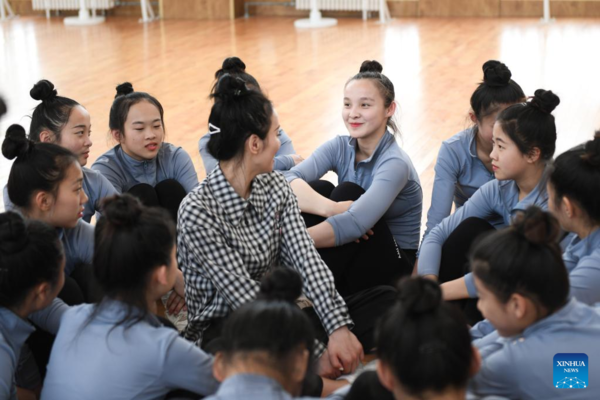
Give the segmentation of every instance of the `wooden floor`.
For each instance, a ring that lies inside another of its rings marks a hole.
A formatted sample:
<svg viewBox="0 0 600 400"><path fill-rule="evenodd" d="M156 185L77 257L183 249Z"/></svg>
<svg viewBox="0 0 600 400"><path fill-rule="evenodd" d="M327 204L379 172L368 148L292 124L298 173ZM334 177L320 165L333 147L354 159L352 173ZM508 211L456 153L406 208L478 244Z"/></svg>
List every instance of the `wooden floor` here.
<svg viewBox="0 0 600 400"><path fill-rule="evenodd" d="M29 125L28 116L36 103L27 94L35 81L44 77L55 83L60 94L74 98L91 112L94 144L89 164L113 144L107 137L108 113L117 83L130 80L136 89L154 94L164 105L168 141L183 146L192 156L200 177L204 178L204 170L197 149L197 140L205 132L210 105L207 96L215 73L224 57L236 55L242 58L276 105L282 126L290 135L298 152L306 157L320 144L336 135L346 133L341 117L342 91L346 80L355 73L363 59L378 59L384 66L384 71L395 84L400 110L397 116L403 133L400 143L410 155L420 175L425 195L424 218L429 207L434 165L440 142L467 126L470 95L481 78L481 64L488 59L501 59L511 68L514 77L529 95L537 88L553 89L563 101L555 112L559 129L558 152L591 137L594 129L600 128L600 52L600 19L557 20L553 25L542 25L535 19L397 19L386 25L354 19L341 19L337 27L320 30L298 31L293 26L293 18L256 18L227 21L163 21L141 26L135 19L112 18L105 24L93 27L65 27L60 20L29 17L0 23L0 93L9 103L9 112L0 123L2 135L10 123ZM0 185L5 185L10 165L4 158L0 162Z"/></svg>

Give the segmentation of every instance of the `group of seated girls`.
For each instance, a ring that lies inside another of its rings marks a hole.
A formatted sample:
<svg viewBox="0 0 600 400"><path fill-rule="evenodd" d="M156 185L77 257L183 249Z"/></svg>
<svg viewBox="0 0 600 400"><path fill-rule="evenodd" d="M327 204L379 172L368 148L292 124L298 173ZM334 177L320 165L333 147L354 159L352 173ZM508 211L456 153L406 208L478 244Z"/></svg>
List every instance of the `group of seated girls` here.
<svg viewBox="0 0 600 400"><path fill-rule="evenodd" d="M443 142L436 165L432 204L419 249L423 189L409 156L397 143L395 88L377 61L368 61L345 83L342 115L349 134L328 140L306 159L296 154L272 104L238 57L226 58L210 94L213 101L207 133L198 143L208 177L200 183L190 157L182 148L165 142L164 110L157 99L127 83L119 85L110 112L109 131L118 144L85 169L92 144L90 114L77 102L59 95L50 81L38 81L29 94L41 102L34 110L28 136L20 125L10 125L2 145L3 156L14 161L4 193L7 212L0 215L0 399L139 399L189 398L231 399L285 399L330 396L334 399L463 399L467 398L558 399L600 398L593 384L600 374L592 361L583 390L563 389L552 375L555 354L585 353L591 361L600 356L594 339L600 334L600 311L591 306L600 299L600 162L600 136L553 159L557 134L552 112L560 100L554 93L540 89L529 100L504 64L490 60L483 65L484 78L471 97L473 127ZM166 297L167 315L187 309L187 325L182 335L158 312L157 302ZM330 170L338 174L339 185L320 179Z"/></svg>

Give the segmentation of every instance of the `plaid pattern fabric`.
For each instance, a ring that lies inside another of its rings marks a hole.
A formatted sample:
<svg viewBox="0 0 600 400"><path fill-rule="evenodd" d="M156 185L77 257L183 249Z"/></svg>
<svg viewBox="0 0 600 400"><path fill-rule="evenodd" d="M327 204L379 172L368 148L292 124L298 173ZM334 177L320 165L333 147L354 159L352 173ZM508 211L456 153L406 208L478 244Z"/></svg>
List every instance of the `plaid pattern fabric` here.
<svg viewBox="0 0 600 400"><path fill-rule="evenodd" d="M282 265L290 267L300 273L303 281L303 292L312 302L325 330L330 334L339 327L352 324L346 304L335 288L332 274L318 253L302 219L296 198L284 177L275 172L258 176L254 179L250 197L246 200L239 196L227 181L220 168L215 168L199 186L187 195L180 206L178 220L178 261L186 280L186 300L188 308L188 324L185 334L186 338L200 345L203 334L212 319L228 316L231 311L254 299L259 291L260 280L273 265Z"/></svg>

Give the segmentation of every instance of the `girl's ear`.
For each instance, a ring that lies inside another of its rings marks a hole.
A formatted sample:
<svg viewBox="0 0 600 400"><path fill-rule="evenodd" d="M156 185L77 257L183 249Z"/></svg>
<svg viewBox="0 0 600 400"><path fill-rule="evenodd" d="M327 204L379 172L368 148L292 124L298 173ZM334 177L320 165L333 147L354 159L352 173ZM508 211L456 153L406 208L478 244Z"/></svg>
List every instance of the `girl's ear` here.
<svg viewBox="0 0 600 400"><path fill-rule="evenodd" d="M252 134L246 141L246 146L251 155L255 155L259 154L262 149L263 145L263 141L256 134Z"/></svg>
<svg viewBox="0 0 600 400"><path fill-rule="evenodd" d="M397 108L397 104L394 100L390 105L387 110L386 115L388 118L393 116L395 113Z"/></svg>
<svg viewBox="0 0 600 400"><path fill-rule="evenodd" d="M526 156L525 156L528 163L532 164L536 162L540 159L541 155L541 151L539 148L535 147L533 148L532 148Z"/></svg>
<svg viewBox="0 0 600 400"><path fill-rule="evenodd" d="M222 382L227 378L225 365L224 358L223 354L221 352L217 352L214 359L213 366L213 374L215 378L216 379L220 382Z"/></svg>
<svg viewBox="0 0 600 400"><path fill-rule="evenodd" d="M111 130L111 135L115 141L120 143L122 138L121 132L119 130L113 129L115 130Z"/></svg>
<svg viewBox="0 0 600 400"><path fill-rule="evenodd" d="M54 134L48 130L44 130L39 134L40 142L45 143L54 143L56 138Z"/></svg>
<svg viewBox="0 0 600 400"><path fill-rule="evenodd" d="M377 373L380 383L389 391L393 393L395 384L395 379L391 370L385 363L379 361L377 364Z"/></svg>
<svg viewBox="0 0 600 400"><path fill-rule="evenodd" d="M34 196L34 200L33 202L36 207L40 210L44 212L48 212L52 208L54 199L52 195L50 193L43 191L38 191Z"/></svg>
<svg viewBox="0 0 600 400"><path fill-rule="evenodd" d="M472 122L476 124L478 123L478 121L476 115L475 116L474 112L470 111L469 113L469 117Z"/></svg>

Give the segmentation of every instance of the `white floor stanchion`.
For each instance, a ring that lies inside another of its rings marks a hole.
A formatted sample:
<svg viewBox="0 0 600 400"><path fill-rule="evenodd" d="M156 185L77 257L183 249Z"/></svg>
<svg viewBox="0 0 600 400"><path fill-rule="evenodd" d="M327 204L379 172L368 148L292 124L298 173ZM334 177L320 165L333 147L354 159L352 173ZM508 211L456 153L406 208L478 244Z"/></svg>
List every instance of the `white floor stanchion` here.
<svg viewBox="0 0 600 400"><path fill-rule="evenodd" d="M105 18L101 16L95 16L95 9L94 12L94 16L90 16L89 10L87 8L86 4L86 0L80 0L80 6L79 13L78 17L68 17L64 19L64 25L81 26L94 25L102 23L105 21Z"/></svg>
<svg viewBox="0 0 600 400"><path fill-rule="evenodd" d="M153 21L157 19L154 12L149 0L140 0L140 2L142 17L139 21L140 22L144 23Z"/></svg>
<svg viewBox="0 0 600 400"><path fill-rule="evenodd" d="M311 5L310 18L306 19L300 19L295 21L294 24L297 28L321 28L334 26L337 24L337 20L333 18L322 18L321 12L318 10L317 0L311 0Z"/></svg>
<svg viewBox="0 0 600 400"><path fill-rule="evenodd" d="M1 21L15 17L15 15L10 5L7 0L0 0L0 19Z"/></svg>
<svg viewBox="0 0 600 400"><path fill-rule="evenodd" d="M555 19L551 18L550 7L550 0L543 0L543 17L541 20L542 23L551 23L555 21Z"/></svg>

